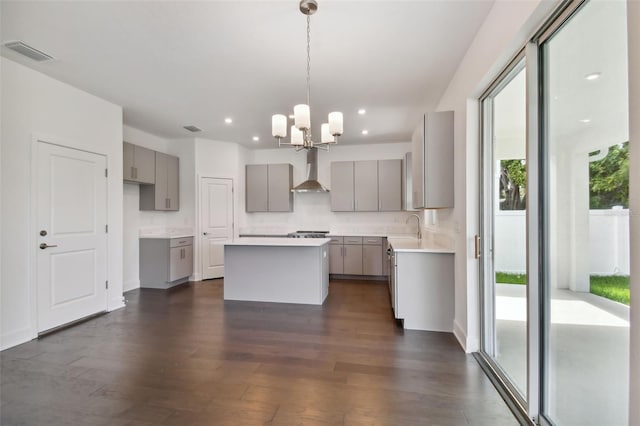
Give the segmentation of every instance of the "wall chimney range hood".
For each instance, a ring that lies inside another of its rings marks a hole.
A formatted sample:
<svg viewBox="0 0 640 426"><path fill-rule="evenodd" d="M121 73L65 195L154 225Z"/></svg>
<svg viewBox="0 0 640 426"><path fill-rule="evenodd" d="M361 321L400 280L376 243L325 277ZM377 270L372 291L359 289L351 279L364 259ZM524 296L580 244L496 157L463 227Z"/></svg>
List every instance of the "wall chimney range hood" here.
<svg viewBox="0 0 640 426"><path fill-rule="evenodd" d="M329 192L329 190L317 181L317 166L318 162L317 155L317 149L315 147L307 150L306 176L306 180L292 189L291 192Z"/></svg>

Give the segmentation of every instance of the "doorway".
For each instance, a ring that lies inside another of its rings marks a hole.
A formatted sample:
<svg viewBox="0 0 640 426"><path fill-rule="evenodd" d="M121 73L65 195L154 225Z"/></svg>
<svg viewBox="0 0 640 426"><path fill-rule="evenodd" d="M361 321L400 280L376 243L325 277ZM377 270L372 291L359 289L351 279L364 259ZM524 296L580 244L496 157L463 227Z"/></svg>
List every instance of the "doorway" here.
<svg viewBox="0 0 640 426"><path fill-rule="evenodd" d="M37 152L34 171L35 193L35 231L37 235L36 260L36 276L38 325L36 330L40 333L106 310L108 301L107 278L108 259L107 254L108 233L107 222L107 164L105 156L39 141L34 145Z"/></svg>
<svg viewBox="0 0 640 426"><path fill-rule="evenodd" d="M200 249L203 280L224 277L224 243L233 240L234 231L233 214L233 183L232 179L200 177Z"/></svg>

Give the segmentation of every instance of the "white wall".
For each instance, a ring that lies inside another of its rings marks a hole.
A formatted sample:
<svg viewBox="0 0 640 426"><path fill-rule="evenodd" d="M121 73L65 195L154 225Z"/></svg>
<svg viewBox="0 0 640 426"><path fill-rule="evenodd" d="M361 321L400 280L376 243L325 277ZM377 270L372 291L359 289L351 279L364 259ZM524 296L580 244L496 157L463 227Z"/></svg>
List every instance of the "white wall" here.
<svg viewBox="0 0 640 426"><path fill-rule="evenodd" d="M108 185L108 219L109 225L108 254L109 261L108 276L109 282L108 309L112 310L123 306L122 297L122 200L122 108L4 58L0 58L2 97L1 103L2 219L1 296L1 308L0 345L2 349L30 340L37 335L34 262L35 238L31 220L32 135L49 138L74 148L106 155L109 170Z"/></svg>
<svg viewBox="0 0 640 426"><path fill-rule="evenodd" d="M629 82L630 166L630 209L631 213L630 222L631 248L631 283L630 336L630 408L629 425L640 425L640 362L640 308L640 189L640 78L640 25L640 0L628 0L628 20Z"/></svg>
<svg viewBox="0 0 640 426"><path fill-rule="evenodd" d="M250 213L245 215L245 221L241 223L242 233L276 233L289 232L302 229L327 230L337 233L342 232L364 232L401 233L410 232L416 228L414 222L406 226L405 221L409 213L405 212L332 212L330 208L330 193L294 193L294 211L289 213ZM411 151L411 143L389 143L385 144L357 145L348 146L342 145L332 146L328 152L322 150L318 154L318 181L330 189L330 163L336 161L403 159L405 154ZM247 158L249 164L290 163L294 168L294 185L297 185L306 179L306 151L297 152L290 148L249 150Z"/></svg>
<svg viewBox="0 0 640 426"><path fill-rule="evenodd" d="M123 254L124 292L139 287L139 233L141 229L171 229L182 228L195 230L195 187L194 183L195 167L195 143L193 139L177 140L165 139L128 126L124 126L124 141L147 148L179 157L179 178L180 182L179 191L180 210L175 212L151 211L139 211L139 184L123 183L124 238L123 243Z"/></svg>
<svg viewBox="0 0 640 426"><path fill-rule="evenodd" d="M588 233L583 233L588 242L584 251L590 254L585 258L588 268L588 273L592 275L629 275L630 271L629 238L629 210L619 209L610 209L606 210L589 210L589 227ZM525 211L498 211L495 216L494 249L495 271L517 273L526 273L526 216ZM557 288L569 288L569 282L557 282Z"/></svg>

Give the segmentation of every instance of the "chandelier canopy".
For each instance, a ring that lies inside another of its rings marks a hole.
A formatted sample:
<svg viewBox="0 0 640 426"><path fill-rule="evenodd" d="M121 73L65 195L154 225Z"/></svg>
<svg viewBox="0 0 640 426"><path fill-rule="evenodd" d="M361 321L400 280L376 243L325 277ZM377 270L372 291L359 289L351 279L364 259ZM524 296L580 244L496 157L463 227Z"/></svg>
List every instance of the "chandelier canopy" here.
<svg viewBox="0 0 640 426"><path fill-rule="evenodd" d="M291 137L290 142L282 142L287 136L288 119L286 115L278 114L272 116L272 135L278 140L279 146L288 145L296 147L298 150L322 147L327 150L330 144L337 144L337 138L343 134L343 116L341 112L332 112L328 114L328 122L321 125L321 137L320 141L313 141L311 129L310 104L310 17L318 10L318 5L316 0L301 0L299 6L300 10L307 18L307 103L295 105L293 113L294 124L290 126Z"/></svg>

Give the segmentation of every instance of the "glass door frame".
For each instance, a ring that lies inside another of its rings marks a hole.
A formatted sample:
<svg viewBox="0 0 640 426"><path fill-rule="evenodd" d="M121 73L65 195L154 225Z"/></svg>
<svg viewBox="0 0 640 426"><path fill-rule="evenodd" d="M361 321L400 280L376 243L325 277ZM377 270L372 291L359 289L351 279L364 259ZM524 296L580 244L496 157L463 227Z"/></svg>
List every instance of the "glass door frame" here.
<svg viewBox="0 0 640 426"><path fill-rule="evenodd" d="M476 256L479 260L479 275L480 351L474 355L520 422L550 426L554 423L542 414L544 397L544 372L548 363L546 357L547 328L550 312L547 294L548 272L547 267L549 259L548 239L549 220L545 203L548 175L546 168L547 152L545 137L547 127L543 91L545 86L542 58L542 45L554 35L588 0L564 0L531 37L522 50L515 55L481 95L478 100L480 149L479 154L479 227L482 238L476 242ZM485 306L484 301L489 299L484 283L493 270L493 195L487 192L487 184L493 190L492 167L484 167L492 162L492 149L486 149L487 140L492 144L491 131L493 120L491 108L485 102L507 84L521 62L525 62L526 84L526 155L527 189L526 193L527 297L527 392L524 398L510 382L502 370L484 350L487 344L496 344L486 338L486 328L494 325L486 322L488 312L494 313L494 305Z"/></svg>

